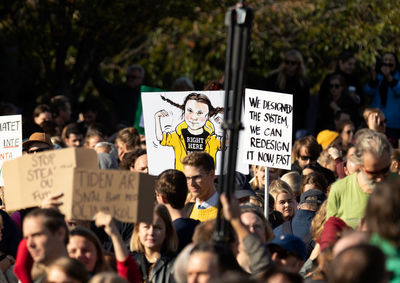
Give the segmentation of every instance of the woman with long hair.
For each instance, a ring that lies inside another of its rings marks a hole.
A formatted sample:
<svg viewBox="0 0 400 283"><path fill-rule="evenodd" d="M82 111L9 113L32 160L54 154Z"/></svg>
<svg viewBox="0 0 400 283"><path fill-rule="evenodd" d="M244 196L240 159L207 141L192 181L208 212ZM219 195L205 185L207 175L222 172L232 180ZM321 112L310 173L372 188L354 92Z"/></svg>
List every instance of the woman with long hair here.
<svg viewBox="0 0 400 283"><path fill-rule="evenodd" d="M400 137L400 82L399 61L395 53L388 52L383 55L382 59L377 68L371 68L371 79L367 84L364 89L366 95L370 96L371 100L370 107L375 107L381 109L387 120L386 125L386 134L395 149L398 145L398 140Z"/></svg>
<svg viewBox="0 0 400 283"><path fill-rule="evenodd" d="M302 54L297 49L292 49L285 53L284 58L280 66L270 74L266 80L266 90L291 94L293 95L293 133L296 133L297 130L306 128L307 111L309 102L309 84L306 75L306 68Z"/></svg>
<svg viewBox="0 0 400 283"><path fill-rule="evenodd" d="M274 210L278 211L282 214L284 221L288 221L292 219L295 214L295 197L290 187L286 182L279 180L274 180L271 184L269 188L270 189L270 193L273 197L275 201L275 205Z"/></svg>
<svg viewBox="0 0 400 283"><path fill-rule="evenodd" d="M320 103L318 119L318 130L331 129L335 129L334 123L334 119L336 114L342 112L349 113L352 121L359 121L358 105L352 100L349 94L345 78L339 74L334 75L330 76L329 85L329 90L325 93L320 93Z"/></svg>
<svg viewBox="0 0 400 283"><path fill-rule="evenodd" d="M69 241L67 245L67 249L69 256L82 262L90 274L93 275L103 272L111 271L112 269L107 263L99 240L93 232L83 227L78 226L70 232ZM100 211L94 217L96 226L103 227L107 235L111 238L113 245L116 263L116 268L119 276L126 279L130 282L140 282L140 276L136 262L129 254L129 252L125 245L119 232L111 215Z"/></svg>
<svg viewBox="0 0 400 283"><path fill-rule="evenodd" d="M134 231L131 240L131 250L133 251L132 255L138 264L142 277L142 282L150 282L154 283L163 282L173 282L173 264L175 259L177 246L178 243L176 233L171 218L167 209L165 206L159 204L155 207L153 217L152 223L140 222L135 225Z"/></svg>

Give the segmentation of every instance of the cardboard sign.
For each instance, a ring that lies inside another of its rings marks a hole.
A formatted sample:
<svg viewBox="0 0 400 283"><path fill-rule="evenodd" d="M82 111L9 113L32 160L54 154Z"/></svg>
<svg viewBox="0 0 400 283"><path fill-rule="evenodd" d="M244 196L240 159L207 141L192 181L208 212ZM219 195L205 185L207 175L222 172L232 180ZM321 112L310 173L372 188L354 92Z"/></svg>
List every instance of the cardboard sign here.
<svg viewBox="0 0 400 283"><path fill-rule="evenodd" d="M78 168L70 170L64 170L56 173L60 175L60 183L68 183L67 191L72 192L72 196L68 198L66 205L62 208L67 217L72 219L91 220L96 213L101 210L109 213L118 220L126 222L151 222L153 217L154 197L154 187L155 177L145 174L121 170L103 170L99 169L95 170Z"/></svg>
<svg viewBox="0 0 400 283"><path fill-rule="evenodd" d="M220 160L223 148L222 143L222 139L223 131L221 125L223 121L224 91L186 91L184 92L160 92L142 93L143 112L148 160L149 174L154 175L158 175L166 169L175 169L183 171L182 159L191 152L196 151L204 151L210 154L214 158L216 166L216 175L221 171L220 164ZM246 163L240 160L244 154L240 154L244 147L238 146L238 160L236 170L244 174L248 174L248 167ZM194 93L202 95L202 100L189 99L189 95ZM239 145L244 141L241 134L239 140Z"/></svg>
<svg viewBox="0 0 400 283"><path fill-rule="evenodd" d="M11 115L9 116L0 116L0 186L4 185L3 179L2 168L4 161L11 160L18 157L22 156L22 115Z"/></svg>
<svg viewBox="0 0 400 283"><path fill-rule="evenodd" d="M68 219L91 220L96 213L101 210L109 213L119 220L127 222L152 221L154 201L154 183L155 177L143 174L128 171L116 170L106 170L98 169L97 156L94 150L82 148L69 148L65 149L48 151L36 154L27 155L4 164L5 187L5 202L8 210L15 210L40 205L43 200L52 193L63 193L63 204L60 209Z"/></svg>
<svg viewBox="0 0 400 283"><path fill-rule="evenodd" d="M284 169L291 169L292 134L293 98L291 94L278 93L248 89L246 89L245 102L245 157L248 164L261 165L261 166Z"/></svg>
<svg viewBox="0 0 400 283"><path fill-rule="evenodd" d="M5 203L8 210L13 210L30 207L37 206L50 194L54 192L58 192L62 191L61 185L56 184L56 172L62 169L78 167L96 169L98 168L96 151L83 148L67 148L58 150L52 150L34 154L27 154L17 159L5 162L3 166Z"/></svg>

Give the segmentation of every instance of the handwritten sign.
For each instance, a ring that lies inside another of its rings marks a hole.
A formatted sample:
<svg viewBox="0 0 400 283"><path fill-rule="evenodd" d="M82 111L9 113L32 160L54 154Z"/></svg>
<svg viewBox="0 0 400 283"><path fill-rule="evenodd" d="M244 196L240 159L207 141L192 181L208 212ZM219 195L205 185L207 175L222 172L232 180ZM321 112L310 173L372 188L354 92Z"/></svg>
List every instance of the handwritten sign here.
<svg viewBox="0 0 400 283"><path fill-rule="evenodd" d="M118 220L127 222L148 221L152 220L154 200L154 181L155 177L128 171L98 169L97 156L94 150L82 148L69 148L65 149L48 151L36 154L27 155L4 163L5 191L5 201L8 211L37 206L50 194L62 192L64 196L62 200L63 204L60 208L68 219L91 220L97 211L102 210L111 214Z"/></svg>
<svg viewBox="0 0 400 283"><path fill-rule="evenodd" d="M2 170L2 166L4 161L11 160L18 157L22 156L22 115L11 115L9 116L0 116L0 186L4 185Z"/></svg>
<svg viewBox="0 0 400 283"><path fill-rule="evenodd" d="M71 206L65 209L66 213L71 219L91 220L96 213L101 210L109 213L118 220L126 222L136 222L140 221L147 222L151 222L153 217L154 195L154 187L155 177L145 174L121 170L96 170L75 168L64 176L73 176L73 183L70 188L73 190L71 201Z"/></svg>
<svg viewBox="0 0 400 283"><path fill-rule="evenodd" d="M245 153L248 164L252 164L275 168L290 169L291 165L292 135L293 100L292 95L280 93L269 92L250 89L246 89L245 102L245 137L246 151Z"/></svg>
<svg viewBox="0 0 400 283"><path fill-rule="evenodd" d="M5 162L3 166L5 202L8 210L12 210L36 206L40 204L47 196L53 192L58 192L62 190L56 182L55 174L58 170L77 167L98 169L97 156L94 150L82 148L67 148L65 149L47 151L35 154L27 154L19 158Z"/></svg>

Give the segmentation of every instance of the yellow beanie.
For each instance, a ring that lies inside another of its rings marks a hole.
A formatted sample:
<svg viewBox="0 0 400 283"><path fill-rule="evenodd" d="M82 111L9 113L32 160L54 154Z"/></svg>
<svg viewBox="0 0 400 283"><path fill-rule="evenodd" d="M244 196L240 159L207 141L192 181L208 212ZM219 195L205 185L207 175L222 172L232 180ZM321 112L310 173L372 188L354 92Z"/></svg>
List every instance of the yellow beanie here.
<svg viewBox="0 0 400 283"><path fill-rule="evenodd" d="M317 142L321 145L323 149L327 148L339 135L339 133L334 131L326 130L322 130L324 131L319 132L317 136Z"/></svg>

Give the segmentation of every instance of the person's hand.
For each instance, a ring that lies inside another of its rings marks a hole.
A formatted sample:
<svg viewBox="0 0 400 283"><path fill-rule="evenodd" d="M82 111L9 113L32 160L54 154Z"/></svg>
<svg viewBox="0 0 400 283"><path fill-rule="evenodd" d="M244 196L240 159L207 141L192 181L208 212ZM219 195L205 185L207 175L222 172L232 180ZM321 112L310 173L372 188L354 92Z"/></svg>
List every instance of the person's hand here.
<svg viewBox="0 0 400 283"><path fill-rule="evenodd" d="M62 192L60 193L53 193L46 197L42 202L40 206L40 208L44 208L57 209L58 211L59 207L64 203L61 200L61 199L64 195Z"/></svg>
<svg viewBox="0 0 400 283"><path fill-rule="evenodd" d="M112 216L109 214L102 211L100 211L94 216L95 224L98 227L103 227L105 232L110 236L114 234L118 233L118 231Z"/></svg>
<svg viewBox="0 0 400 283"><path fill-rule="evenodd" d="M227 197L224 192L220 197L220 200L223 207L223 214L225 219L229 221L236 220L240 219L240 208L238 200L232 195L229 201Z"/></svg>
<svg viewBox="0 0 400 283"><path fill-rule="evenodd" d="M335 147L330 147L328 150L329 155L334 159L332 160L336 160L336 159L341 157L340 151Z"/></svg>
<svg viewBox="0 0 400 283"><path fill-rule="evenodd" d="M385 128L384 121L382 121L382 119L381 115L378 114L380 113L371 113L368 117L368 122L367 124L369 129L382 133L386 132L385 131Z"/></svg>

